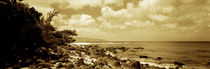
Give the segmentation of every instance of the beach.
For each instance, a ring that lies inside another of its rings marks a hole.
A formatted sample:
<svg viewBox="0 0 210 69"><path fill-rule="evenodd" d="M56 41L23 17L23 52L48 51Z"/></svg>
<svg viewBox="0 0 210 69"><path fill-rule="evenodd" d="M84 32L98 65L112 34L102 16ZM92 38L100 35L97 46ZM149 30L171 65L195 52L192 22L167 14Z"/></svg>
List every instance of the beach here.
<svg viewBox="0 0 210 69"><path fill-rule="evenodd" d="M56 69L58 68L63 69L73 69L71 68L78 69L208 69L210 65L209 64L209 58L210 60L208 53L209 51L207 47L209 43L204 43L206 44L200 43L194 43L196 44L189 43L185 43L169 42L171 43L149 42L76 42L70 44L66 46L58 46L56 50L52 51L49 50L50 54L58 57L54 59L50 59L49 61L41 60L43 59L37 60L37 64L34 64L27 67L22 67L22 69L46 68ZM191 45L189 50L188 51L189 48L183 46L179 47L168 47L168 45L175 45L173 44L180 45ZM199 48L192 48L195 46L200 45ZM157 46L157 45L161 44L161 46ZM155 44L157 47L154 47ZM196 51L197 52L192 52L192 51Z"/></svg>
<svg viewBox="0 0 210 69"><path fill-rule="evenodd" d="M180 62L184 64L186 69L193 69L191 68L200 69L207 69L209 68L210 56L210 43L208 42L137 42L133 41L129 42L128 41L114 42L105 41L103 42L78 42L78 44L76 43L77 45L79 44L86 45L91 44L95 44L104 47L128 47L129 49L128 51L122 52L117 54L117 55L125 57L136 60L153 63L159 63L168 64L176 62ZM148 56L148 58L144 59L139 58L139 56ZM160 58L161 56L161 60L156 61L157 58Z"/></svg>

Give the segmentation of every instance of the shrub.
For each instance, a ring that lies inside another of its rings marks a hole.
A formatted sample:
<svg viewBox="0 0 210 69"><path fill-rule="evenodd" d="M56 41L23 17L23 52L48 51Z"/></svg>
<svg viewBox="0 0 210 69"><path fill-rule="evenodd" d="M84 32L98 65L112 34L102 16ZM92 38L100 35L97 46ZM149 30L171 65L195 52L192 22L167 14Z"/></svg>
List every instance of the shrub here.
<svg viewBox="0 0 210 69"><path fill-rule="evenodd" d="M54 16L58 14L58 12L57 11L53 11L49 13L47 19L44 19L44 18L41 13L40 13L33 8L29 8L29 6L22 3L10 2L12 1L7 2L1 1L0 4L0 20L1 26L0 24L1 36L1 46L0 51L1 55L0 60L0 68L8 67L27 60L28 59L32 58L34 59L46 57L47 59L48 55L47 51L42 51L40 50L51 48L57 46L67 45L66 44L66 43L70 43L76 41L71 37L77 35L75 29L73 32L72 30L56 31L56 30L50 23L53 17ZM29 60L32 62L34 60ZM23 64L26 65L28 64Z"/></svg>

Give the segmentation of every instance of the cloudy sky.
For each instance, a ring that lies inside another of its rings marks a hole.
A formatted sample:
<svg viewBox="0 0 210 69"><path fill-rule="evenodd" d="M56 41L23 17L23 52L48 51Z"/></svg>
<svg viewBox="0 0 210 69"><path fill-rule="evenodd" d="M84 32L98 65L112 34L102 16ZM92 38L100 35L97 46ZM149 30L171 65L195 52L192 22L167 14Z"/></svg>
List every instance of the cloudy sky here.
<svg viewBox="0 0 210 69"><path fill-rule="evenodd" d="M24 3L28 3L31 7L35 7L39 11L46 15L46 13L55 9L60 11L60 14L54 18L52 24L60 30L69 29L76 30L80 37L98 38L100 39L120 41L210 41L210 0L43 0L25 0Z"/></svg>

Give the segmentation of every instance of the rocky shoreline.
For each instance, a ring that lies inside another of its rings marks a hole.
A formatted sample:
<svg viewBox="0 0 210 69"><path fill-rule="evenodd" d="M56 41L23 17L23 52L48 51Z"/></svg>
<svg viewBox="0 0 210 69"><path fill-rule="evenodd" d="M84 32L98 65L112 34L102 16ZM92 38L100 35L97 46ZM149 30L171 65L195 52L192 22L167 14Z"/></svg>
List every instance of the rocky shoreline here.
<svg viewBox="0 0 210 69"><path fill-rule="evenodd" d="M116 55L120 52L123 52L129 50L129 48L123 47L102 47L95 45L86 45L84 46L72 45L70 46L59 46L56 51L51 51L50 53L54 55L56 55L62 57L57 60L53 60L53 59L49 61L45 61L41 59L36 61L39 62L39 63L31 65L28 67L23 67L20 69L40 69L44 68L51 69L55 69L59 68L64 69L102 69L178 69L183 68L184 64L179 63L179 62L168 64L162 64L147 62L142 62L139 60L135 60L123 57L120 57ZM139 56L139 58L142 58L145 59L149 57L145 56ZM155 60L161 60L161 57L160 57ZM143 48L133 48L136 49L145 49Z"/></svg>

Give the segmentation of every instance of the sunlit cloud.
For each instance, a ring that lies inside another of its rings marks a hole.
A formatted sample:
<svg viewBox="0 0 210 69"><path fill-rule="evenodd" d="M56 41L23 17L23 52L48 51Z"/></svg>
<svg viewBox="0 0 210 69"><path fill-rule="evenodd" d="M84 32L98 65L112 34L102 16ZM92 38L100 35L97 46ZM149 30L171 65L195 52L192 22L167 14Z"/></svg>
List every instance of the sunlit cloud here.
<svg viewBox="0 0 210 69"><path fill-rule="evenodd" d="M108 34L116 35L111 39L121 40L121 37L126 37L125 40L152 40L153 38L157 40L172 40L176 37L176 40L183 40L181 39L190 40L203 40L198 38L204 33L210 33L210 1L208 0L58 0L60 1L52 0L46 0L45 5L39 4L36 6L35 1L29 0L29 5L32 4L37 9L42 12L46 12L52 10L52 8L61 10L61 13L56 17L55 17L52 24L61 30L66 29L74 29L76 30L85 37L91 37L93 36L101 38L110 36ZM165 35L167 38L160 38ZM188 38L184 37L184 35L188 35ZM129 36L138 37L138 39ZM110 38L106 38L109 40ZM36 0L41 1L42 0Z"/></svg>

